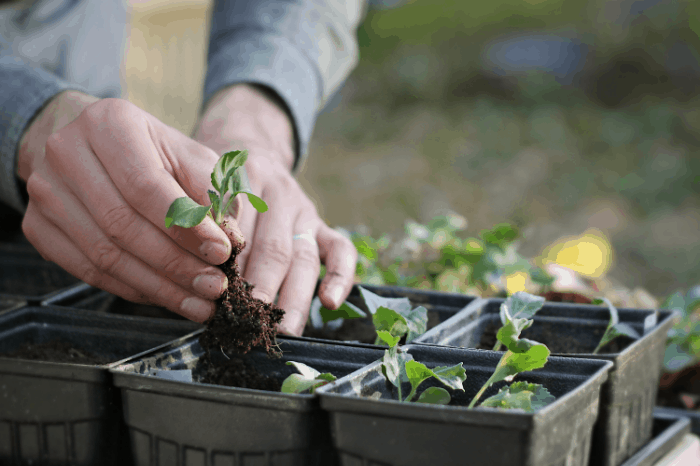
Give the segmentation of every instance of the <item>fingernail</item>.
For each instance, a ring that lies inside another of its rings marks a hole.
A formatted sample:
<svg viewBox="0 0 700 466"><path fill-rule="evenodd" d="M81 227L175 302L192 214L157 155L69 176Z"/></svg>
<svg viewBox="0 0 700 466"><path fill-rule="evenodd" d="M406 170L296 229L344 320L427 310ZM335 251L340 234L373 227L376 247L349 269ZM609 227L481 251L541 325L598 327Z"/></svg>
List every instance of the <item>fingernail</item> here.
<svg viewBox="0 0 700 466"><path fill-rule="evenodd" d="M181 314L187 318L201 323L207 320L212 314L214 310L214 304L197 297L190 297L183 300L180 307Z"/></svg>
<svg viewBox="0 0 700 466"><path fill-rule="evenodd" d="M226 288L228 284L226 276L222 274L218 275L206 274L201 274L193 279L192 287L197 293L206 298L215 299L219 297Z"/></svg>
<svg viewBox="0 0 700 466"><path fill-rule="evenodd" d="M301 336L303 332L305 325L305 320L303 316L300 312L296 311L286 311L285 314L283 323L284 331L292 335L297 336Z"/></svg>
<svg viewBox="0 0 700 466"><path fill-rule="evenodd" d="M343 290L341 286L336 285L329 288L329 290L327 291L329 299L334 303L335 307L339 307L342 303L342 296Z"/></svg>
<svg viewBox="0 0 700 466"><path fill-rule="evenodd" d="M202 255L207 261L212 262L220 262L224 261L228 259L231 253L230 247L223 243L211 241L206 241L200 246L199 250Z"/></svg>

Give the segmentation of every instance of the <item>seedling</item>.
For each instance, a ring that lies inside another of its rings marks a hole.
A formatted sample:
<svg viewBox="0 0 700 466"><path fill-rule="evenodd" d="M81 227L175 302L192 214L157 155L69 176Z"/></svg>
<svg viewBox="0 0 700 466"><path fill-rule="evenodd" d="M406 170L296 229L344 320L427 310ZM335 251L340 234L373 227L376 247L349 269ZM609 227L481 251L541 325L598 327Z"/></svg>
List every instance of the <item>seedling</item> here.
<svg viewBox="0 0 700 466"><path fill-rule="evenodd" d="M679 291L668 297L662 308L680 312L680 318L668 332L668 341L664 358L664 369L668 372L676 372L694 364L700 357L700 321L696 312L700 309L700 287L696 287L688 292L685 296Z"/></svg>
<svg viewBox="0 0 700 466"><path fill-rule="evenodd" d="M297 362L290 361L285 364L294 366L300 374L292 374L285 379L282 384L281 392L286 393L295 393L297 394L309 391L312 395L316 389L333 381L337 378L330 373L322 373L307 365Z"/></svg>
<svg viewBox="0 0 700 466"><path fill-rule="evenodd" d="M497 338L507 348L496 367L495 371L474 397L468 407L474 407L485 391L492 385L501 381L511 382L515 376L522 372L533 370L544 367L550 354L549 349L543 344L519 337L522 330L532 325L532 321L524 318L515 319L510 316L508 309L502 307L502 311L506 314L506 324L498 331ZM552 401L554 397L543 387L537 384L524 384L510 384L512 385L503 388L495 395L483 401L482 406L496 406L504 408L514 408L529 409L534 409Z"/></svg>
<svg viewBox="0 0 700 466"><path fill-rule="evenodd" d="M545 298L533 295L523 292L516 292L503 303L500 308L500 318L503 326L506 326L509 322L513 324L518 331L518 335L524 330L530 327L533 323L532 317L544 306ZM498 351L503 344L499 339L492 350Z"/></svg>
<svg viewBox="0 0 700 466"><path fill-rule="evenodd" d="M630 326L627 324L619 322L618 312L614 305L606 298L593 300L593 304L600 304L604 303L607 305L610 312L610 320L605 332L598 345L593 352L593 354L597 354L607 343L620 336L624 335L634 339L639 339L640 335Z"/></svg>
<svg viewBox="0 0 700 466"><path fill-rule="evenodd" d="M258 212L265 212L268 208L264 201L252 193L244 166L247 159L247 151L232 151L224 154L217 162L211 175L212 184L216 191L208 190L211 205L203 206L188 197L182 197L175 200L171 205L166 215L165 222L166 229L174 225L186 228L191 228L201 223L207 215L214 219L219 226L222 222L224 217L236 195L245 193L253 206Z"/></svg>
<svg viewBox="0 0 700 466"><path fill-rule="evenodd" d="M427 310L421 306L412 309L408 298L386 298L359 287L360 292L368 309L377 332L385 330L391 334L400 338L406 335L406 343L410 342L427 331ZM331 310L322 306L319 299L315 298L312 304L310 315L312 322L320 318L324 324L340 319L362 318L368 316L362 310L347 301L336 310ZM381 345L385 342L377 336L375 344Z"/></svg>

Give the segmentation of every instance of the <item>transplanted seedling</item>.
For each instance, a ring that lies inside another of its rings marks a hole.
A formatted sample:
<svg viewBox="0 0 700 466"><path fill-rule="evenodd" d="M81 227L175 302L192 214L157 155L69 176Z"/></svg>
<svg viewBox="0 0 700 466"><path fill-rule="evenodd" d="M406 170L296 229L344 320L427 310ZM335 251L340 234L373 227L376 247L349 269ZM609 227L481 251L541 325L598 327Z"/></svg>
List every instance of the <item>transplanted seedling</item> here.
<svg viewBox="0 0 700 466"><path fill-rule="evenodd" d="M303 393L307 391L313 394L316 389L333 381L337 378L330 373L321 373L313 368L305 364L297 362L290 361L285 364L294 366L300 372L297 374L292 374L284 380L281 388L281 392L286 393Z"/></svg>
<svg viewBox="0 0 700 466"><path fill-rule="evenodd" d="M182 197L175 200L171 205L166 215L165 222L166 229L174 225L186 228L191 228L201 223L208 214L217 224L221 224L224 216L237 194L246 194L253 207L259 212L265 212L268 208L264 201L252 193L244 166L247 159L247 151L243 151L232 151L224 154L217 162L211 175L212 184L216 191L208 190L211 205L203 206L188 197Z"/></svg>
<svg viewBox="0 0 700 466"><path fill-rule="evenodd" d="M372 318L373 324L378 332L384 330L395 336L400 335L399 339L406 335L406 343L410 342L427 331L427 310L421 306L412 309L409 298L389 298L380 296L359 286L360 292ZM368 317L366 313L356 306L348 302L343 303L338 309L334 310L327 309L321 305L319 298L315 298L312 304L310 314L312 320L320 318L324 324L341 319L347 319ZM382 345L386 342L377 336L375 344Z"/></svg>
<svg viewBox="0 0 700 466"><path fill-rule="evenodd" d="M600 304L604 303L607 305L610 312L610 320L605 332L598 345L593 352L593 354L597 354L607 343L620 336L624 335L634 339L639 339L640 335L629 325L624 323L619 322L618 312L614 305L606 298L593 300L593 304Z"/></svg>

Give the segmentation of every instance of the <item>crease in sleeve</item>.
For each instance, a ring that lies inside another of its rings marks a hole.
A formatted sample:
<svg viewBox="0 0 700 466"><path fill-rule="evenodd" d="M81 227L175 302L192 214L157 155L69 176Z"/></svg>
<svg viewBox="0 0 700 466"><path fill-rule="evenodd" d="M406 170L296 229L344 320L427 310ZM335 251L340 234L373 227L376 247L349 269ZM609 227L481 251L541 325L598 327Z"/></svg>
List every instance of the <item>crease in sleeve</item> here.
<svg viewBox="0 0 700 466"><path fill-rule="evenodd" d="M322 99L321 77L318 70L302 52L283 36L264 34L253 28L241 28L212 37L204 89L203 109L214 94L222 88L238 83L258 84L269 88L278 94L287 106L293 121L296 139L294 172L298 171L306 160L308 145L312 134L318 108Z"/></svg>
<svg viewBox="0 0 700 466"><path fill-rule="evenodd" d="M87 93L81 86L69 83L42 69L34 67L17 56L0 56L0 80L3 84L0 90L0 201L22 213L26 212L26 203L16 174L17 158L19 142L27 126L52 97L63 91L75 90Z"/></svg>

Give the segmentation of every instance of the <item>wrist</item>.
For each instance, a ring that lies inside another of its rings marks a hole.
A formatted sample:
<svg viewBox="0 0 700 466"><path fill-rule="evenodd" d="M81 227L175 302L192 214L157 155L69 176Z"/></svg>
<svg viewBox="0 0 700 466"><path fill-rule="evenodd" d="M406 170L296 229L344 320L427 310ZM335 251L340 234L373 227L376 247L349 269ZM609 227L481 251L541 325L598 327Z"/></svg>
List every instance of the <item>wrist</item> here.
<svg viewBox="0 0 700 466"><path fill-rule="evenodd" d="M238 84L219 91L211 98L202 114L195 133L195 139L211 148L220 154L233 149L249 149L254 156L264 156L278 162L291 171L295 161L295 139L294 126L283 102L259 87L247 84Z"/></svg>
<svg viewBox="0 0 700 466"><path fill-rule="evenodd" d="M80 115L84 109L99 99L93 96L77 91L64 91L54 96L41 111L33 119L25 130L19 143L17 166L17 174L25 183L32 172L37 161L44 156L46 143L50 135L68 125Z"/></svg>

